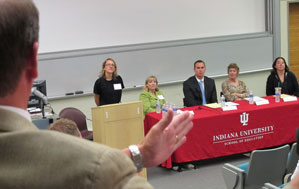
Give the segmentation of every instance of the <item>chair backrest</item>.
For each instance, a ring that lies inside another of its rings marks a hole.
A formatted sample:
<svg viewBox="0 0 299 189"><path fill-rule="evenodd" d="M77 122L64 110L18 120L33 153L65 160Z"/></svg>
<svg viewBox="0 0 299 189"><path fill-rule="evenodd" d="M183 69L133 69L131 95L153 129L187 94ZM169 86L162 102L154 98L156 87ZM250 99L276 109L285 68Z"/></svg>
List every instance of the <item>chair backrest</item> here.
<svg viewBox="0 0 299 189"><path fill-rule="evenodd" d="M261 188L264 184L268 182L277 185L281 185L284 173L285 173L289 149L289 145L285 145L283 146L271 149L261 150L256 150L251 153L248 170L245 180L244 188L249 189Z"/></svg>
<svg viewBox="0 0 299 189"><path fill-rule="evenodd" d="M80 131L85 130L87 130L86 117L79 109L71 107L67 107L60 111L59 116L61 118L65 118L74 121L77 125Z"/></svg>
<svg viewBox="0 0 299 189"><path fill-rule="evenodd" d="M234 168L233 167L232 169L230 164L225 164L223 167L223 177L227 188L229 189L233 189L240 188L240 186L244 183L240 183L243 181L241 178L242 175L239 174L243 174L245 173L234 170Z"/></svg>
<svg viewBox="0 0 299 189"><path fill-rule="evenodd" d="M291 173L293 173L297 165L299 159L299 155L297 153L297 143L293 143L293 144L290 151L288 158L286 172L286 174Z"/></svg>

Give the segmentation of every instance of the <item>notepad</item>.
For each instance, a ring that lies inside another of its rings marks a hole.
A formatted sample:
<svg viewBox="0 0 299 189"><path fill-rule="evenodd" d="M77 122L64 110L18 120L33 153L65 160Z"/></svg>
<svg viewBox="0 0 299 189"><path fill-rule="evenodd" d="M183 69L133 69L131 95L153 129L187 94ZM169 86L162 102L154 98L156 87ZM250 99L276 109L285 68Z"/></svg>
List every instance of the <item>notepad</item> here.
<svg viewBox="0 0 299 189"><path fill-rule="evenodd" d="M283 94L281 94L280 97L282 98L286 98L291 97L291 95ZM275 96L275 95L274 94L274 96Z"/></svg>
<svg viewBox="0 0 299 189"><path fill-rule="evenodd" d="M211 104L207 104L203 105L211 108L219 108L222 106L220 104L216 103L209 103Z"/></svg>

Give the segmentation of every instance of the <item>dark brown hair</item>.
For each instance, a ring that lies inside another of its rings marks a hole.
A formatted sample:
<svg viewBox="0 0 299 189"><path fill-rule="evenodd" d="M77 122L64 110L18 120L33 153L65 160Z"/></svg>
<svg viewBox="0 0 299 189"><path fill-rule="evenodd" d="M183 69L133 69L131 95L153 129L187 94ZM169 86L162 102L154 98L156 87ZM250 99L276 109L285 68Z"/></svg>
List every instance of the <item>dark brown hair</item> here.
<svg viewBox="0 0 299 189"><path fill-rule="evenodd" d="M26 61L32 56L33 48L33 44L38 41L39 25L39 14L37 9L34 4L31 0L2 0L0 3L0 89L0 97L4 97L13 92L14 92L20 79L22 71L23 71L26 65Z"/></svg>
<svg viewBox="0 0 299 189"><path fill-rule="evenodd" d="M276 73L277 71L275 67L277 60L282 59L285 65L285 72L288 72L289 70L287 63L286 65L286 60L282 57L277 57L274 61L272 65L272 69L273 67L272 72L272 73Z"/></svg>
<svg viewBox="0 0 299 189"><path fill-rule="evenodd" d="M194 62L194 69L197 63L203 63L204 65L205 66L206 66L204 61L202 60L198 60Z"/></svg>

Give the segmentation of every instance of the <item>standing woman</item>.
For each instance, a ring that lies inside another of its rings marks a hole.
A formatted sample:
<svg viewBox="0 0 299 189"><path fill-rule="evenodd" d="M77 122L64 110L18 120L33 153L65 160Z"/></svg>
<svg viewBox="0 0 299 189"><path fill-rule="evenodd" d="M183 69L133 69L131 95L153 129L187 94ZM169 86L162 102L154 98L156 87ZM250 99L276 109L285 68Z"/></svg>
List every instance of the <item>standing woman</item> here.
<svg viewBox="0 0 299 189"><path fill-rule="evenodd" d="M276 94L275 93L275 88L277 87L281 87L281 94L287 94L297 96L299 96L299 89L298 82L296 77L289 69L284 58L282 57L277 57L274 61L272 65L273 70L272 70L270 75L268 76L266 88L266 92L267 96Z"/></svg>
<svg viewBox="0 0 299 189"><path fill-rule="evenodd" d="M110 104L118 103L121 101L122 91L123 87L124 89L124 85L122 79L118 74L117 76L117 66L115 62L112 58L109 58L104 61L102 65L102 69L98 79L96 81L94 85L94 97L96 105L98 106Z"/></svg>
<svg viewBox="0 0 299 189"><path fill-rule="evenodd" d="M237 80L237 78L239 74L239 68L237 64L235 63L230 63L227 69L229 79L223 82L222 85L222 91L227 101L231 101L240 100L245 98L249 96L249 92L248 89L243 81Z"/></svg>
<svg viewBox="0 0 299 189"><path fill-rule="evenodd" d="M143 105L143 109L144 113L155 112L156 110L156 103L159 98L160 102L161 108L164 103L165 105L165 99L163 93L159 90L158 86L158 82L156 77L154 76L150 76L146 79L145 83L144 88L142 92L139 97L139 100L142 101Z"/></svg>

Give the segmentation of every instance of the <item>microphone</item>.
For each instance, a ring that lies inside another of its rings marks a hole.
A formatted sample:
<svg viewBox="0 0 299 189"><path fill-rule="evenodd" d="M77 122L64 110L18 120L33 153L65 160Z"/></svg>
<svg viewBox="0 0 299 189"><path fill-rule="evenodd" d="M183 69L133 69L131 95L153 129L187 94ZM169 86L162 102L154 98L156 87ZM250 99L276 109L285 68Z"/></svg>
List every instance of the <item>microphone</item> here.
<svg viewBox="0 0 299 189"><path fill-rule="evenodd" d="M42 93L38 90L37 89L36 87L33 87L31 91L31 93L43 100L43 102L46 106L48 103L48 98Z"/></svg>

